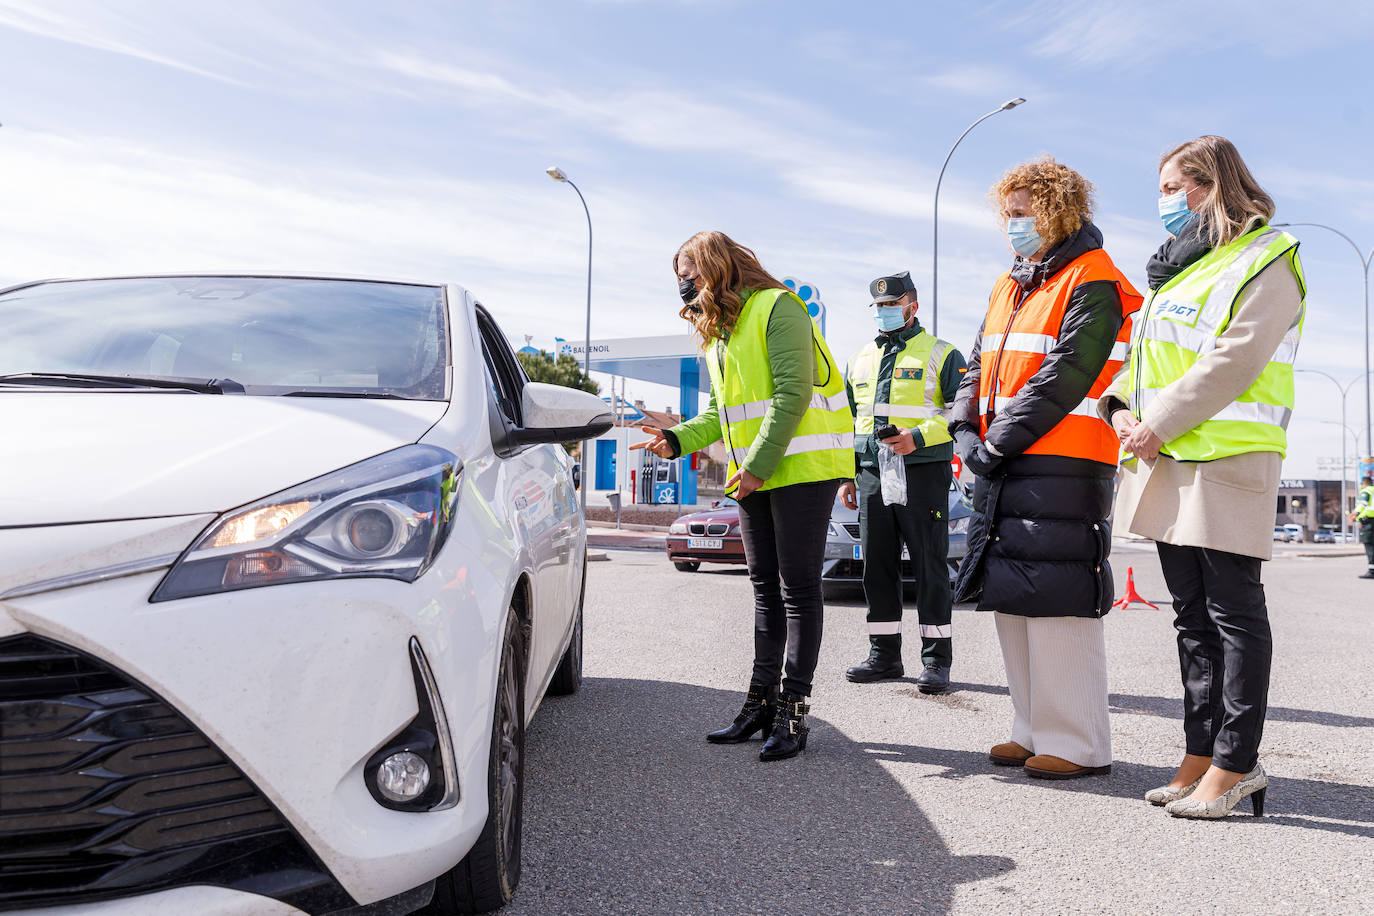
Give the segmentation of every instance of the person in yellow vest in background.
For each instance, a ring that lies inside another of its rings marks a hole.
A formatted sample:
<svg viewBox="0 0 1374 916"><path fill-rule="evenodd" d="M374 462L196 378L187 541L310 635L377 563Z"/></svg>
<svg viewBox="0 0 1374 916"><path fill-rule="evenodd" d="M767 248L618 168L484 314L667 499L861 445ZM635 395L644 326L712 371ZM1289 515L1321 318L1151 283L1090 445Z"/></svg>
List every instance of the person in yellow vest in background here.
<svg viewBox="0 0 1374 916"><path fill-rule="evenodd" d="M926 333L917 318L918 298L908 271L874 280L869 287L878 335L850 359L845 376L855 419L856 480L842 484L840 494L845 506L858 509L870 652L867 659L845 671L850 681L863 683L903 677L901 551L905 543L914 575L923 671L915 681L921 693L937 694L947 690L952 659L951 598L948 561L948 496L952 479L953 446L944 411L953 402L967 366L963 355L949 343ZM882 498L878 461L878 435L886 433L881 442L903 457L906 474L906 504L888 506Z"/></svg>
<svg viewBox="0 0 1374 916"><path fill-rule="evenodd" d="M1164 578L1171 594L1183 686L1185 754L1172 780L1144 796L1176 818L1220 819L1248 796L1255 816L1262 814L1268 780L1259 759L1270 682L1272 641L1260 565L1271 556L1271 529L1287 440L1286 431L1295 403L1294 368L1303 325L1306 287L1296 238L1269 225L1276 208L1229 139L1204 135L1176 146L1159 160L1159 214L1169 238L1146 264L1150 293L1140 313L1126 366L1098 401L1099 414L1114 426L1124 451L1116 507L1116 521L1128 531L1155 541Z"/></svg>
<svg viewBox="0 0 1374 916"><path fill-rule="evenodd" d="M1374 478L1366 474L1361 480L1361 487L1357 499L1357 510L1351 513L1351 519L1359 522L1359 540L1364 546L1367 559L1367 570L1358 578L1367 579L1374 579Z"/></svg>
<svg viewBox="0 0 1374 916"><path fill-rule="evenodd" d="M678 315L691 323L701 339L711 381L711 401L705 412L670 429L644 428L651 438L630 448L648 448L660 457L678 458L724 439L728 460L727 494L738 499L740 531L754 594L754 664L742 710L731 725L707 734L707 741L719 744L741 743L761 732L766 739L758 757L765 761L788 759L805 749L808 732L805 716L822 637L823 607L821 574L830 517L837 489L853 472L853 423L841 371L802 301L762 267L754 253L718 231L696 233L672 258L683 306Z"/></svg>

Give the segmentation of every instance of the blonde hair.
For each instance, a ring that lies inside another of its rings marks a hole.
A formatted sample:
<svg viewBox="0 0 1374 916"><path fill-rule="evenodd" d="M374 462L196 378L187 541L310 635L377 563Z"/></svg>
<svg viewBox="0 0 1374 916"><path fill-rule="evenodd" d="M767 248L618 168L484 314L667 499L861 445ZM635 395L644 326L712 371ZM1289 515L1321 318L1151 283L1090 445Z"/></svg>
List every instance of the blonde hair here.
<svg viewBox="0 0 1374 916"><path fill-rule="evenodd" d="M678 315L692 323L703 344L723 337L725 332L733 331L743 305L741 290L785 289L784 285L764 269L753 252L719 231L703 231L691 236L675 253L672 260L674 275L678 276L678 265L681 258L689 258L697 268L697 295L692 304L701 310L695 312L685 304Z"/></svg>
<svg viewBox="0 0 1374 916"><path fill-rule="evenodd" d="M1263 190L1246 165L1235 146L1225 137L1207 135L1180 144L1160 158L1160 171L1171 162L1175 162L1182 173L1206 189L1206 197L1199 210L1203 238L1214 248L1228 244L1251 230L1257 225L1265 225L1272 219L1275 208L1274 200Z"/></svg>
<svg viewBox="0 0 1374 916"><path fill-rule="evenodd" d="M1035 227L1047 247L1052 247L1071 236L1092 219L1094 186L1078 172L1046 155L1009 169L989 191L989 198L997 208L1004 228L1008 218L1005 212L1006 198L1013 192L1024 189L1029 193L1035 215Z"/></svg>

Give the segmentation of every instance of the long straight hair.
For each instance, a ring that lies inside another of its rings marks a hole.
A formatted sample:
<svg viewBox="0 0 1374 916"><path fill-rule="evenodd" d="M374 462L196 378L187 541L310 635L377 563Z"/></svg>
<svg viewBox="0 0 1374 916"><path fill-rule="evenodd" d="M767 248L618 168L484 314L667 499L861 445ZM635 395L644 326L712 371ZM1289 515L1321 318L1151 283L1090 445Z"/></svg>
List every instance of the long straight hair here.
<svg viewBox="0 0 1374 916"><path fill-rule="evenodd" d="M679 259L686 257L698 268L697 295L691 304L700 310L695 312L685 304L678 314L693 324L704 346L733 330L743 306L742 290L785 289L784 285L763 268L753 251L739 244L720 231L703 231L695 234L682 244L672 259L674 275L678 275Z"/></svg>
<svg viewBox="0 0 1374 916"><path fill-rule="evenodd" d="M1225 137L1206 135L1178 145L1160 158L1160 171L1171 161L1175 161L1181 172L1206 188L1206 196L1200 210L1202 236L1213 249L1226 245L1260 225L1265 225L1272 219L1275 209L1274 201L1257 182L1234 145Z"/></svg>

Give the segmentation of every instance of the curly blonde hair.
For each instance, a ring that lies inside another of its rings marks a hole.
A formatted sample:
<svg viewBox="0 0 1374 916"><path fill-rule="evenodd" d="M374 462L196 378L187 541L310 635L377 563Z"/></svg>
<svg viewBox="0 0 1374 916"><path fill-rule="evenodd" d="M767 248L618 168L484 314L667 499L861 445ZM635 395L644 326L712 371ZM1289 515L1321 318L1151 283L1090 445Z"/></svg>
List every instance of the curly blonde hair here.
<svg viewBox="0 0 1374 916"><path fill-rule="evenodd" d="M1094 185L1078 172L1058 162L1052 156L1046 155L1009 169L990 190L989 199L997 209L1003 228L1007 224L1006 198L1015 191L1024 189L1030 193L1036 228L1047 248L1052 247L1077 232L1083 224L1091 220L1094 206Z"/></svg>

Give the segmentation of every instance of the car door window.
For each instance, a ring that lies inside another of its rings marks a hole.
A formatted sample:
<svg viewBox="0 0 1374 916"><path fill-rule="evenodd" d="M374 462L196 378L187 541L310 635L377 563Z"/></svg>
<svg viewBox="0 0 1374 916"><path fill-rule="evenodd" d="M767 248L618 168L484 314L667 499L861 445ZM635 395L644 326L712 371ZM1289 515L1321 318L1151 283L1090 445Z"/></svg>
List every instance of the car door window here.
<svg viewBox="0 0 1374 916"><path fill-rule="evenodd" d="M511 425L518 427L523 425L521 410L521 392L528 379L496 324L484 308L478 305L476 312L484 359L490 384L501 412Z"/></svg>

